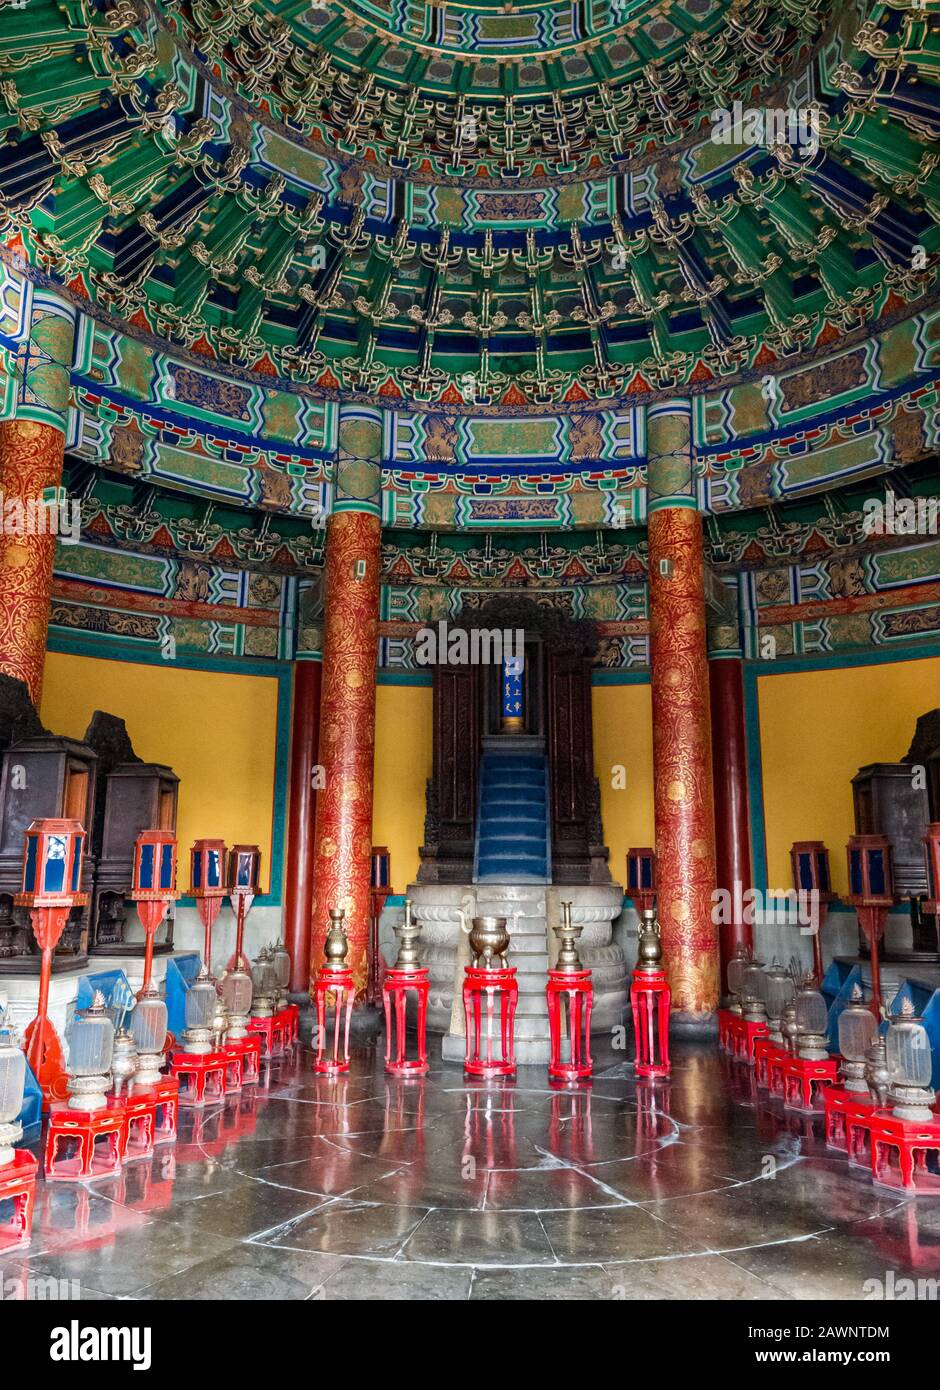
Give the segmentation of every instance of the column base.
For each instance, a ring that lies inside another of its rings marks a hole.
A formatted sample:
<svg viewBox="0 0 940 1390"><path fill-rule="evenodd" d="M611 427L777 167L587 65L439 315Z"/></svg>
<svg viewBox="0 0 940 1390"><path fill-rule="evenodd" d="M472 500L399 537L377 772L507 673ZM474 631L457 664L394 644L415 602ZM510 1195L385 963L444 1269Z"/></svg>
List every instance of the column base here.
<svg viewBox="0 0 940 1390"><path fill-rule="evenodd" d="M682 1011L675 1011L671 1014L669 1029L670 1038L679 1041L685 1040L694 1041L710 1041L717 1040L719 1032L718 1015L717 1010L706 1014L689 1014Z"/></svg>

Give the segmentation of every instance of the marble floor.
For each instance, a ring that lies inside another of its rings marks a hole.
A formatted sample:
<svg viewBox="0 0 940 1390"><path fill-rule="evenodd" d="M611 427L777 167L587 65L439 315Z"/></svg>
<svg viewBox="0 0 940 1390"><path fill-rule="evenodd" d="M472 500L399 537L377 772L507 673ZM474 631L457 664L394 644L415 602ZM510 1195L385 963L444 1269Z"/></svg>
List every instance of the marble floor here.
<svg viewBox="0 0 940 1390"><path fill-rule="evenodd" d="M4 1298L32 1296L39 1280L47 1294L90 1299L460 1299L725 1300L871 1299L891 1279L940 1275L940 1199L907 1200L873 1188L869 1179L820 1146L819 1123L787 1118L752 1091L748 1074L705 1046L679 1048L670 1082L651 1087L635 1083L629 1063L608 1061L587 1087L553 1092L541 1068L521 1069L514 1084L467 1084L459 1068L437 1065L423 1083L385 1078L381 1058L370 1048L357 1052L349 1077L333 1082L313 1077L306 1048L270 1068L262 1085L205 1112L185 1111L179 1143L125 1168L120 1177L87 1185L39 1183L32 1245L27 1251L0 1256Z"/></svg>

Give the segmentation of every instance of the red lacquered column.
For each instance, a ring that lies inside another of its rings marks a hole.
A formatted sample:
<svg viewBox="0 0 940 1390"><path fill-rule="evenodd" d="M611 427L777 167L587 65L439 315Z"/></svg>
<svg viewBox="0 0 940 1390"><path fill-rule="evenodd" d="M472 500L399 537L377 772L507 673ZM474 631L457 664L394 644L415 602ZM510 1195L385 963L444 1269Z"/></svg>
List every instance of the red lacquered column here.
<svg viewBox="0 0 940 1390"><path fill-rule="evenodd" d="M290 990L303 991L309 983L311 919L313 891L313 864L316 800L313 774L317 764L322 664L314 659L295 662L294 674L291 735L290 778L284 913L284 941L291 958Z"/></svg>
<svg viewBox="0 0 940 1390"><path fill-rule="evenodd" d="M742 902L744 893L753 886L749 823L746 733L743 680L743 662L739 654L713 651L709 659L714 791L716 868L717 886L728 891L734 904ZM719 934L723 990L727 988L725 973L728 962L739 947L752 947L752 926L742 920L720 923ZM740 893L735 893L735 883L741 884ZM744 915L736 911L737 919Z"/></svg>
<svg viewBox="0 0 940 1390"><path fill-rule="evenodd" d="M673 401L648 408L647 419L649 522L650 645L653 729L654 797L658 900L664 959L672 991L673 1025L712 1028L719 992L717 927L714 920L715 854L708 663L706 641L702 523L696 503L691 444L691 407L688 401Z"/></svg>
<svg viewBox="0 0 940 1390"><path fill-rule="evenodd" d="M38 287L32 291L27 336L20 342L15 417L0 422L0 497L5 525L0 540L0 672L25 682L37 710L40 704L50 610L53 566L56 543L54 530L71 529L72 511L59 512L55 490L61 488L74 335L75 310Z"/></svg>
<svg viewBox="0 0 940 1390"><path fill-rule="evenodd" d="M318 763L323 767L324 787L317 793L310 968L312 980L321 962L331 909L344 910L349 947L347 963L354 979L357 998L362 997L368 978L377 649L381 551L379 503L381 479L382 413L371 406L342 406L333 511L327 527L325 604Z"/></svg>

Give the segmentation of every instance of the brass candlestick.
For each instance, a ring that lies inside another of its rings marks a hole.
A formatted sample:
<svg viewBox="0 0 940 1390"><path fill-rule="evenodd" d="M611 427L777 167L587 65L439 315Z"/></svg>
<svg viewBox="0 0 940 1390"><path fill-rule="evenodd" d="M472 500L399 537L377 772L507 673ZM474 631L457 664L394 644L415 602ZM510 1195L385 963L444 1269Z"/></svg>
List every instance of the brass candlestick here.
<svg viewBox="0 0 940 1390"><path fill-rule="evenodd" d="M410 899L405 899L405 920L394 928L395 933L399 940L399 950L394 969L400 971L413 972L421 968L418 950L418 939L420 935L420 927L412 921L412 904Z"/></svg>
<svg viewBox="0 0 940 1390"><path fill-rule="evenodd" d="M349 946L345 924L345 909L329 908L330 926L324 945L325 963L322 970L337 972L345 970Z"/></svg>
<svg viewBox="0 0 940 1390"><path fill-rule="evenodd" d="M562 921L553 929L561 944L554 969L570 973L582 971L583 967L577 949L577 942L583 931L583 924L573 924L571 920L571 902L563 902L561 906L562 912Z"/></svg>
<svg viewBox="0 0 940 1390"><path fill-rule="evenodd" d="M659 973L662 969L662 954L661 931L654 907L643 908L639 930L638 955L635 969L647 973Z"/></svg>

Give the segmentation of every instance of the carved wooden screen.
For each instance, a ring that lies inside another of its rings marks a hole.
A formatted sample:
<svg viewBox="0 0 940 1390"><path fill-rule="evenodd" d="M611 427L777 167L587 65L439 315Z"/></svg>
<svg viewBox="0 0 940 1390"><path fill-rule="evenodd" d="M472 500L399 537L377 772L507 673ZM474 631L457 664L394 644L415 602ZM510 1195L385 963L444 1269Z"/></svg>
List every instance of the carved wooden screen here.
<svg viewBox="0 0 940 1390"><path fill-rule="evenodd" d="M593 771L593 739L591 701L591 666L589 658L577 651L548 648L548 746L552 816L552 845L553 877L556 882L595 882L607 879L606 852L599 842L602 837L599 820L598 790Z"/></svg>
<svg viewBox="0 0 940 1390"><path fill-rule="evenodd" d="M438 665L434 669L433 718L433 777L428 789L428 803L420 879L424 881L468 882L472 872L477 804L477 782L480 758L481 702L480 668L474 666Z"/></svg>

